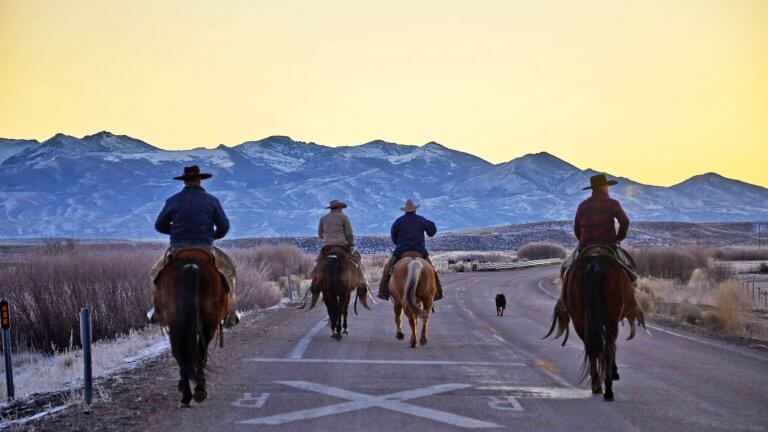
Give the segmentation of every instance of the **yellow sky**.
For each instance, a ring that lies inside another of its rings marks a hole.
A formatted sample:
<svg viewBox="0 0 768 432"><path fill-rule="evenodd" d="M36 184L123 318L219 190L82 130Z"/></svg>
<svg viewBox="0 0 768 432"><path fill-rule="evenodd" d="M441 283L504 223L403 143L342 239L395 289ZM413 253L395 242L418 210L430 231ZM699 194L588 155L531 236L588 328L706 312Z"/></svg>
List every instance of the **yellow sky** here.
<svg viewBox="0 0 768 432"><path fill-rule="evenodd" d="M379 139L417 145L433 140L497 163L536 151L548 151L580 167L599 169L650 184L668 185L708 170L768 187L768 0L689 0L576 2L566 1L318 1L221 1L89 0L67 1L1 0L0 5L0 136L44 139L58 132L80 136L102 130L127 134L168 149L238 143L277 134L328 145L349 145Z"/></svg>

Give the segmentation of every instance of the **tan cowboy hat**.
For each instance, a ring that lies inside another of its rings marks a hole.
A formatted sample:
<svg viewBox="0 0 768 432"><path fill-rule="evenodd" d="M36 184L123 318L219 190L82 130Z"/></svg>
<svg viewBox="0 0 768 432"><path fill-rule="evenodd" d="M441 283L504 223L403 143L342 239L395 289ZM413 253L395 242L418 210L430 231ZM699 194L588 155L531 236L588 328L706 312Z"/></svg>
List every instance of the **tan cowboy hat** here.
<svg viewBox="0 0 768 432"><path fill-rule="evenodd" d="M619 182L615 180L607 180L605 174L598 174L590 177L590 186L583 188L582 190L596 189L601 186L610 186L615 185Z"/></svg>
<svg viewBox="0 0 768 432"><path fill-rule="evenodd" d="M332 200L329 205L326 209L345 208L347 208L347 204L341 201L337 200Z"/></svg>
<svg viewBox="0 0 768 432"><path fill-rule="evenodd" d="M174 180L188 180L199 179L201 180L211 178L213 174L205 173L201 173L198 165L192 165L194 166L184 167L183 175L179 176L173 177Z"/></svg>
<svg viewBox="0 0 768 432"><path fill-rule="evenodd" d="M413 212L417 210L420 206L415 204L411 198L407 199L404 206L400 208L401 211L408 212Z"/></svg>

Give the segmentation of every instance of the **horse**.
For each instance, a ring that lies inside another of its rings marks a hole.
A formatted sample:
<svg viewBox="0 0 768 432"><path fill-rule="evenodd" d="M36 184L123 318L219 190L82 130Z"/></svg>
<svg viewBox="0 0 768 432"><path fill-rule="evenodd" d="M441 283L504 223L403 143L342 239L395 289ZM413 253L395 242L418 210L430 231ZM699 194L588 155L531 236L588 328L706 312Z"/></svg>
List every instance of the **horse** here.
<svg viewBox="0 0 768 432"><path fill-rule="evenodd" d="M418 253L406 252L400 260L395 264L393 274L389 282L389 290L394 306L395 322L397 330L396 339L401 340L405 338L401 328L401 318L404 311L408 319L411 329L410 348L417 348L416 330L417 322L420 317L422 321L421 337L419 341L422 346L427 344L426 334L430 311L432 308L436 291L435 272L434 267Z"/></svg>
<svg viewBox="0 0 768 432"><path fill-rule="evenodd" d="M205 371L209 343L220 329L228 311L228 295L226 285L216 266L212 254L205 250L192 248L175 251L170 262L159 275L154 296L155 308L163 323L169 330L169 336L172 353L180 369L180 378L177 389L182 393L181 406L188 407L192 398L199 404L207 398ZM190 388L190 380L195 382L194 394Z"/></svg>
<svg viewBox="0 0 768 432"><path fill-rule="evenodd" d="M558 300L554 310L550 330L544 338L549 337L557 325L558 329L555 340L565 332L562 347L568 342L569 322L572 321L577 334L584 343L585 351L580 377L580 383L590 374L592 394L603 394L601 382L605 384L604 401L614 401L613 382L620 379L616 363L616 343L619 323L626 318L630 324L631 330L627 340L635 338L637 322L645 328L644 312L635 299L634 285L624 269L606 248L592 247L583 252L568 272L563 289L562 301Z"/></svg>
<svg viewBox="0 0 768 432"><path fill-rule="evenodd" d="M342 334L349 334L348 327L348 315L349 303L352 297L352 292L356 290L355 311L358 298L365 308L369 310L365 289L360 286L364 277L360 265L355 263L348 251L341 247L330 247L318 264L317 270L315 274L318 279L319 291L314 293L308 310L314 308L321 294L327 309L329 324L331 328L331 337L338 341L342 340Z"/></svg>
<svg viewBox="0 0 768 432"><path fill-rule="evenodd" d="M495 301L497 312L497 316L503 316L506 305L506 297L502 294L500 293L496 295Z"/></svg>

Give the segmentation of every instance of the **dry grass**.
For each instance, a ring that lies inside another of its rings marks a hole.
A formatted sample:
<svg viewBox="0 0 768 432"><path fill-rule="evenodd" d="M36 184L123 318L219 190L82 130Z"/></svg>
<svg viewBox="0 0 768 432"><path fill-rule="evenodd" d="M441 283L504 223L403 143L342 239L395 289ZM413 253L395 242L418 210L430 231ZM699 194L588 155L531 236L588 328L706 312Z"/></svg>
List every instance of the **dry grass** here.
<svg viewBox="0 0 768 432"><path fill-rule="evenodd" d="M558 244L543 242L538 242L534 243L529 243L524 245L517 250L517 256L522 259L535 260L539 259L560 258L566 258L568 253L565 248Z"/></svg>
<svg viewBox="0 0 768 432"><path fill-rule="evenodd" d="M149 270L166 248L162 245L133 244L117 245L78 245L70 243L47 242L42 247L26 249L14 258L14 263L0 266L0 297L8 300L11 306L12 334L15 346L20 349L53 352L66 350L79 345L79 330L78 313L81 308L88 307L92 312L94 341L110 339L144 327L147 323L145 313L152 306ZM273 306L281 300L283 294L275 280L288 272L305 275L309 273L313 264L312 258L293 246L280 245L230 251L238 271L238 306L242 311Z"/></svg>

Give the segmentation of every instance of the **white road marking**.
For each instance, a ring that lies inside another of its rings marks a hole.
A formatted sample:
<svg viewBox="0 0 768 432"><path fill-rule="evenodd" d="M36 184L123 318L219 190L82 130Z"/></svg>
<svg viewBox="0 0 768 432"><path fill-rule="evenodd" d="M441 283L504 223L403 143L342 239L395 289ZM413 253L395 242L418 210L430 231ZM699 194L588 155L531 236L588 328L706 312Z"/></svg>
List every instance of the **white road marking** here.
<svg viewBox="0 0 768 432"><path fill-rule="evenodd" d="M489 407L496 410L521 412L525 410L523 408L514 396L503 396L499 397L495 396L488 396L492 400L488 404Z"/></svg>
<svg viewBox="0 0 768 432"><path fill-rule="evenodd" d="M231 404L234 406L244 408L262 408L265 404L271 393L261 393L258 397L254 397L252 393L244 393L242 397Z"/></svg>
<svg viewBox="0 0 768 432"><path fill-rule="evenodd" d="M504 362L484 362L462 361L417 360L400 360L378 359L334 359L330 358L326 359L306 358L290 358L286 359L280 358L250 358L244 360L249 362L272 363L331 363L354 364L381 364L404 365L420 365L453 366L491 366L514 367L530 367L530 365L524 363Z"/></svg>
<svg viewBox="0 0 768 432"><path fill-rule="evenodd" d="M559 387L532 387L510 386L479 386L475 388L479 390L499 391L511 397L542 399L587 399L592 397L591 390L586 390L570 387L565 388Z"/></svg>
<svg viewBox="0 0 768 432"><path fill-rule="evenodd" d="M326 320L324 319L319 322L312 328L298 341L296 345L292 350L289 355L289 359L301 359L305 351L308 347L313 337L323 329L326 325Z"/></svg>
<svg viewBox="0 0 768 432"><path fill-rule="evenodd" d="M652 324L646 324L647 327L657 331L681 338L704 345L719 348L723 350L750 358L768 362L768 358L716 343L711 342L674 332ZM548 296L556 300L558 297L554 295L544 288L542 284L547 279L543 279L538 282L538 286L541 291Z"/></svg>
<svg viewBox="0 0 768 432"><path fill-rule="evenodd" d="M497 424L478 420L446 412L403 403L407 400L449 392L454 390L472 387L466 384L446 384L400 392L379 396L374 396L319 384L301 381L277 381L277 383L292 387L349 400L350 402L281 414L238 422L239 424L260 425L276 425L294 421L313 419L335 414L351 412L376 407L402 413L464 428L491 428L502 427Z"/></svg>

